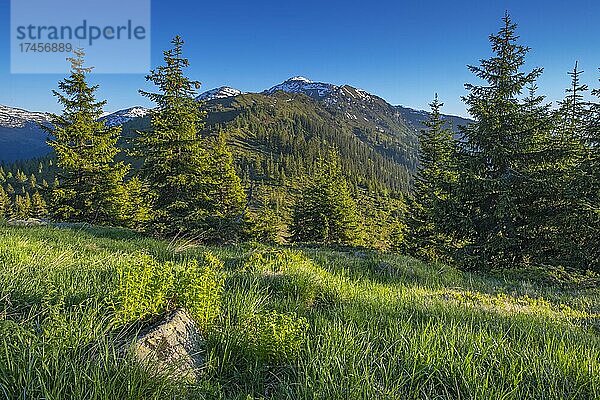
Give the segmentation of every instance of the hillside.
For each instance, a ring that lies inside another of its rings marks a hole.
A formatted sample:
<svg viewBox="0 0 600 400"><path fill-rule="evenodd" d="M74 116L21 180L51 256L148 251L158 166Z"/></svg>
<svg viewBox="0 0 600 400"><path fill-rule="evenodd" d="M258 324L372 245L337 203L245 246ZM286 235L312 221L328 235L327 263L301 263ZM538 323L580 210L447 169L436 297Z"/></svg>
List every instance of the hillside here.
<svg viewBox="0 0 600 400"><path fill-rule="evenodd" d="M351 399L429 398L526 399L590 399L600 397L600 291L584 280L567 282L524 280L517 276L467 274L441 265L427 265L407 257L355 251L257 246L221 247L195 247L185 243L154 241L127 231L96 228L20 228L0 226L0 390L7 398L66 398L131 399L152 398L297 399L304 398ZM216 317L210 324L200 323L206 341L201 378L193 387L155 376L123 355L116 345L166 310L182 304ZM212 265L225 282L218 302L206 303L208 292L197 298L179 291L180 280L169 293L162 290L182 273L193 274L193 265Z"/></svg>
<svg viewBox="0 0 600 400"><path fill-rule="evenodd" d="M312 165L312 160L332 146L338 147L346 173L358 186L377 186L392 190L407 190L416 162L417 139L415 133L405 126L384 103L374 101L366 108L347 99L332 106L317 102L303 94L277 92L271 95L259 94L248 94L222 99L215 99L204 104L208 112L208 132L222 129L230 133L243 172L251 176L279 180L282 176L295 177L304 172Z"/></svg>
<svg viewBox="0 0 600 400"><path fill-rule="evenodd" d="M202 107L207 111L207 124L204 134L211 135L222 131L227 133L239 169L245 179L263 181L280 184L308 172L315 158L327 151L331 146L335 146L340 153L345 173L354 185L371 190L407 191L411 184L412 174L417 164L417 133L405 124L393 107L377 97L363 98L359 103L355 100L358 90L345 86L341 92L325 101L316 100L302 93L288 93L280 91L259 94L251 93L232 96L216 97L202 103ZM128 141L135 136L135 131L149 129L149 118L140 118L127 121L123 126L124 138Z"/></svg>
<svg viewBox="0 0 600 400"><path fill-rule="evenodd" d="M428 116L427 112L389 104L379 97L362 90L346 85L339 86L326 83L314 82L302 77L294 77L260 93L245 94L236 89L226 86L209 90L200 94L196 99L209 103L230 103L232 99L245 95L261 98L277 96L282 92L293 94L297 96L304 95L313 100L312 108L318 108L330 114L332 118L320 122L326 124L328 129L335 130L344 124L344 129L354 130L354 134L362 140L364 136L382 136L382 138L371 138L367 141L363 140L365 145L386 156L395 153L404 153L400 158L397 157L393 160L410 169L414 168L415 136L423 127L422 122ZM0 106L0 162L11 162L46 156L50 150L46 143L46 134L39 129L36 123L47 122L47 115L4 106ZM148 109L137 106L110 113L102 117L108 126L125 125L125 129L143 127ZM469 121L458 117L446 116L454 129ZM213 115L210 120L229 120L231 115ZM286 107L282 102L269 104L276 109ZM218 107L207 107L210 111L219 114L223 112ZM394 143L389 142L389 136L394 137ZM385 146L391 146L391 153L386 150ZM247 103L240 101L241 106ZM282 123L289 122L283 119Z"/></svg>

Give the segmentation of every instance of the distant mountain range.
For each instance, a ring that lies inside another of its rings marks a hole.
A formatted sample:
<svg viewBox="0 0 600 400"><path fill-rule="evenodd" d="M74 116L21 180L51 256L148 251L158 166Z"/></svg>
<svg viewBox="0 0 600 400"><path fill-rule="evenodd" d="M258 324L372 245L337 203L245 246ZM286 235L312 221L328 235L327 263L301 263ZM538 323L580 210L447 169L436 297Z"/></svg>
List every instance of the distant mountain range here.
<svg viewBox="0 0 600 400"><path fill-rule="evenodd" d="M18 160L38 157L46 155L49 150L46 144L46 133L41 130L38 124L43 124L48 122L48 115L40 112L33 112L11 107L0 105L0 162L10 162Z"/></svg>
<svg viewBox="0 0 600 400"><path fill-rule="evenodd" d="M428 119L428 112L401 106L392 106L381 98L365 91L348 85L335 85L328 83L314 82L304 77L298 76L289 79L262 92L253 95L260 97L272 97L279 93L283 93L306 96L328 111L335 118L348 121L352 120L354 125L373 130L382 134L403 137L410 142L415 134L423 127L422 123ZM48 114L40 112L33 112L0 105L0 162L9 162L43 156L50 151L46 143L46 134L39 128L38 123L48 123ZM201 93L197 98L211 112L216 115L209 116L209 120L223 120L223 108L218 110L211 105L224 102L248 95L237 89L224 86ZM148 115L151 110L137 106L105 115L101 119L109 126L118 126L142 119ZM447 115L443 116L455 130L461 125L467 124L469 120L461 117Z"/></svg>

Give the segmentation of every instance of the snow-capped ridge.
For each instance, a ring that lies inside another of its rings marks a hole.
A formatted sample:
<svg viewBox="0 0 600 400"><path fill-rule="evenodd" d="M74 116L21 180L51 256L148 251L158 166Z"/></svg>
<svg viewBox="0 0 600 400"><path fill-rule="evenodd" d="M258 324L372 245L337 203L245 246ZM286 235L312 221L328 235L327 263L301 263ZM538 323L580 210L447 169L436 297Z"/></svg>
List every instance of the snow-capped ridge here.
<svg viewBox="0 0 600 400"><path fill-rule="evenodd" d="M286 80L286 82L290 82L294 81L308 83L314 83L313 81L305 77L301 76L295 76Z"/></svg>
<svg viewBox="0 0 600 400"><path fill-rule="evenodd" d="M265 94L272 94L278 91L290 93L301 93L318 100L323 100L327 103L335 103L339 100L338 97L345 97L355 100L372 101L378 98L365 90L353 87L349 85L337 85L329 83L313 81L303 76L295 76L263 92Z"/></svg>
<svg viewBox="0 0 600 400"><path fill-rule="evenodd" d="M243 92L237 89L226 86L223 86L218 88L212 89L202 93L198 96L197 96L196 100L201 101L207 101L215 99L221 99L225 98L234 97L243 94Z"/></svg>
<svg viewBox="0 0 600 400"><path fill-rule="evenodd" d="M122 125L123 124L137 118L141 118L147 115L150 111L149 109L139 106L133 107L117 111L104 116L99 119L105 122L106 125L110 127Z"/></svg>
<svg viewBox="0 0 600 400"><path fill-rule="evenodd" d="M327 83L315 82L301 76L297 76L289 79L278 85L274 86L262 93L272 94L278 91L281 91L289 93L303 93L311 97L323 98L329 96L333 91L337 89L337 86Z"/></svg>
<svg viewBox="0 0 600 400"><path fill-rule="evenodd" d="M8 128L22 128L29 124L44 123L49 122L49 116L47 113L27 111L27 110L0 105L0 126Z"/></svg>

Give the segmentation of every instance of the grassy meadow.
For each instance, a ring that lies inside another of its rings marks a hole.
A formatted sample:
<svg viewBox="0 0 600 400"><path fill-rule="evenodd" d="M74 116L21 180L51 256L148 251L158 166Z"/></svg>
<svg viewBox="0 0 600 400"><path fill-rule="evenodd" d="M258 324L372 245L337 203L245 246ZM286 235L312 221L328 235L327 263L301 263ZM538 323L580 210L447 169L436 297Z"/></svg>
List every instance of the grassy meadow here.
<svg viewBox="0 0 600 400"><path fill-rule="evenodd" d="M513 272L509 275L465 273L442 265L428 265L408 257L351 249L250 246L198 247L184 241L164 242L146 238L125 230L98 228L0 227L0 399L169 399L173 398L244 399L600 399L600 290L595 276L566 276L559 270L551 275ZM168 309L183 305L189 309L204 332L206 360L198 385L190 385L153 374L123 355L120 347L131 334Z"/></svg>

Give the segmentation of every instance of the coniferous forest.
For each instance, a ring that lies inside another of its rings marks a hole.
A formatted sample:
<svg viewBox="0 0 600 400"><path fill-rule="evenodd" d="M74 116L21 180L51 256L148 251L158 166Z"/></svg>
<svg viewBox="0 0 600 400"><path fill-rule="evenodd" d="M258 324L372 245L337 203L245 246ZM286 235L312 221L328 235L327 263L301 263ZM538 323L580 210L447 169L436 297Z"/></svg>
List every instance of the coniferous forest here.
<svg viewBox="0 0 600 400"><path fill-rule="evenodd" d="M441 116L443 104L436 93L429 118L421 130L415 152L398 146L391 138L372 138L386 149L378 154L355 135L376 135L368 132L345 135L316 112L305 97L274 113L272 104L248 94L248 106L219 114L208 124L206 108L200 108L195 100L200 83L187 78L183 39L176 37L164 57L164 63L146 77L157 86L156 93L140 92L157 105L142 128L107 127L100 119L105 102L95 99L96 86L89 86L86 77L94 68L85 66L83 50L74 55L71 75L60 82L54 94L64 110L46 126L54 157L4 166L1 171L0 213L6 218L49 217L53 220L126 227L161 236L184 234L203 242L236 242L254 240L275 242L334 243L405 252L422 259L450 263L465 269L481 270L541 266L599 272L599 230L598 135L600 120L599 90L582 83L582 74L575 61L563 100L554 105L547 101L535 83L544 69L524 70L528 48L519 42L516 26L507 15L499 32L490 37L492 56L469 68L480 84L465 84L468 93L463 99L473 120L455 131Z"/></svg>
<svg viewBox="0 0 600 400"><path fill-rule="evenodd" d="M106 104L89 78L93 70L80 48L69 59L71 73L59 81L53 94L62 110L42 125L53 153L47 157L0 165L0 264L8 269L0 274L0 393L9 398L299 398L600 399L600 71L582 71L576 60L565 74L564 99L552 103L538 84L543 67L527 68L529 48L520 38L518 26L507 13L489 39L490 53L468 68L472 75L462 99L471 120L456 127L444 116L444 93L433 94L427 119L414 133L391 114L379 130L344 117L339 101L326 110L309 96L294 93L250 94L204 102L197 101L200 84L190 74L184 39L175 35L161 62L145 77L154 89L139 94L154 103L149 115L133 122L111 127L102 118ZM120 355L125 342L170 312L186 309L203 337L201 370L194 378L162 373ZM35 220L39 227L18 226Z"/></svg>

